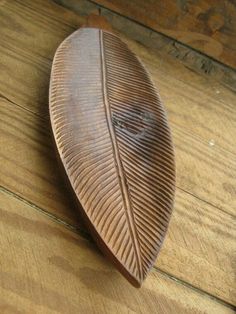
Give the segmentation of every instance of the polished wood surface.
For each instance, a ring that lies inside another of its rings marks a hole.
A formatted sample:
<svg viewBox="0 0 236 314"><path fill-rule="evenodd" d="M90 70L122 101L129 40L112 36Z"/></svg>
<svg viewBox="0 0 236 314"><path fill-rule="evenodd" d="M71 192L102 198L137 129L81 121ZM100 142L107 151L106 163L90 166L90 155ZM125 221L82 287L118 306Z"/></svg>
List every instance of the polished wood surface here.
<svg viewBox="0 0 236 314"><path fill-rule="evenodd" d="M46 0L35 1L1 1L0 10L0 95L0 139L1 155L0 181L3 191L0 198L1 208L5 212L1 217L1 256L0 271L1 294L0 305L8 313L26 312L49 313L54 311L66 313L86 312L97 313L126 312L151 313L157 308L160 312L233 313L232 306L235 302L235 260L234 256L235 246L235 142L234 135L236 127L235 116L235 94L220 84L194 73L163 54L158 54L121 35L133 51L140 56L158 86L167 110L176 148L177 184L176 202L168 233L157 263L151 275L137 293L106 261L91 242L76 212L75 207L59 173L50 135L48 108L48 90L52 60L57 46L86 20ZM69 234L76 239L70 247L65 238ZM56 228L63 232L63 238L57 235Z"/></svg>
<svg viewBox="0 0 236 314"><path fill-rule="evenodd" d="M133 285L140 287L156 260L166 234L174 202L175 184L175 166L173 145L164 107L149 75L143 65L125 43L117 36L100 28L82 27L64 40L57 50L53 60L50 83L49 105L52 128L58 153L70 184L77 199L92 235L102 250Z"/></svg>

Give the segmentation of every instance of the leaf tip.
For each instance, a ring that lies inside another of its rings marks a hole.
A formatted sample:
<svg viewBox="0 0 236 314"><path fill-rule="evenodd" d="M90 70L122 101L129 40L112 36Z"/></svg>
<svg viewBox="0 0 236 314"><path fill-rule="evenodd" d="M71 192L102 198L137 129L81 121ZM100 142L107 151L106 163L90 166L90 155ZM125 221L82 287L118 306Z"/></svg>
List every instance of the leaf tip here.
<svg viewBox="0 0 236 314"><path fill-rule="evenodd" d="M132 285L136 288L141 288L144 281L146 277L147 276L143 277L137 276L137 274L131 272L124 268L122 264L121 263L119 268L118 266L118 269Z"/></svg>

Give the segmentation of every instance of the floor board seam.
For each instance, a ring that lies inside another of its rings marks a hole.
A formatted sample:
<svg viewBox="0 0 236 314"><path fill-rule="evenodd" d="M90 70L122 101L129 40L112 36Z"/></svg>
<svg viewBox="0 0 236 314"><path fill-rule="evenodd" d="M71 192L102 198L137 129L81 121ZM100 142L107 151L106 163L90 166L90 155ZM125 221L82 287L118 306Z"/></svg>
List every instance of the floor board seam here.
<svg viewBox="0 0 236 314"><path fill-rule="evenodd" d="M7 97L0 93L0 100L1 98L5 100L13 105L17 106L18 108L22 109L22 110L32 114L45 121L49 121L45 118L47 117L42 116L31 110L15 102Z"/></svg>
<svg viewBox="0 0 236 314"><path fill-rule="evenodd" d="M39 13L46 15L46 16L59 24L63 24L65 26L70 28L74 28L76 26L68 23L67 23L64 21L60 19L60 20L54 18L54 16L46 14L48 12L45 10L40 10L41 12ZM25 7L32 12L35 12L35 7L34 7L30 5L25 4L27 3L23 3L19 0L15 0L15 2L24 7ZM59 6L58 4L53 1L52 3L55 5ZM39 7L41 6L37 7L37 9L41 8ZM74 12L70 10L69 11L73 12L72 13ZM68 11L68 9L64 8L67 10Z"/></svg>
<svg viewBox="0 0 236 314"><path fill-rule="evenodd" d="M206 200L204 200L190 192L178 186L176 186L176 188L189 195L190 195L195 198L215 208L220 211L229 216L233 219L236 219L236 216L231 213L230 213L219 207Z"/></svg>
<svg viewBox="0 0 236 314"><path fill-rule="evenodd" d="M29 52L35 55L36 56L41 58L52 63L53 62L53 58L47 57L35 52L34 50L26 49L24 47L20 47L19 45L19 47L23 53L24 54L21 55L25 57L24 52ZM156 53L156 49L155 48L146 46L144 43L139 42L131 37L127 35L121 31L117 30L118 33L121 34L128 39L135 42L135 43L140 45L146 49L150 50L154 53ZM201 76L199 77L205 78L205 76L201 73L194 71L190 68L188 67L184 64L179 61L178 60L179 64L181 64L189 70L194 72L195 74ZM220 100L216 99L213 100L216 102L220 105L224 104L225 103ZM228 89L228 86L225 85L224 82L219 81L218 83ZM6 44L5 45L10 43L6 40L5 39L1 39L1 43L2 41ZM168 57L172 58L166 53L161 52L161 56L163 54L167 57ZM197 90L194 85L190 85L192 88ZM207 78L213 81L215 80L212 77L208 78L210 77ZM182 83L186 83L184 80L180 79L180 80ZM78 29L75 27L74 26L73 31L75 31ZM9 46L5 48L9 50ZM213 98L213 96L209 96L207 97ZM164 74L163 70L159 70L163 73ZM178 61L175 59L171 59L176 61ZM202 90L200 91L204 93L204 91ZM13 49L15 48L13 44ZM230 89L232 92L236 92L234 91L233 91ZM82 27L81 25L79 28ZM214 61L217 62L219 61ZM53 1L55 0L51 0Z"/></svg>
<svg viewBox="0 0 236 314"><path fill-rule="evenodd" d="M176 184L176 189L178 189L187 194L192 196L197 199L215 208L231 217L235 219L236 217L236 216L228 212L214 204L208 201L203 199L196 195L182 188L177 185ZM4 99L21 109L21 110L26 111L26 112L36 116L41 119L45 121L45 122L49 122L49 115L48 117L46 116L39 115L35 112L28 109L18 104L4 96L5 95L0 94L0 97Z"/></svg>
<svg viewBox="0 0 236 314"><path fill-rule="evenodd" d="M2 186L0 186L0 191L4 192L5 193L31 207L38 212L42 214L50 219L54 222L59 224L64 227L73 232L84 239L90 242L94 242L87 232L75 227L69 223L64 221L63 219L57 217L50 213L46 210L20 196L6 188ZM154 265L153 270L159 273L173 281L186 287L200 294L204 295L225 306L232 309L236 309L234 305L221 299L216 296L215 296L200 288L196 287L190 283L187 282L172 275L167 272L162 270L158 267Z"/></svg>
<svg viewBox="0 0 236 314"><path fill-rule="evenodd" d="M207 58L222 66L223 67L230 69L232 71L234 71L234 68L220 61L209 55L205 54L199 50L180 41L179 40L167 35L166 34L154 29L155 28L150 27L139 21L131 18L131 17L124 15L103 5L92 0L87 0L87 2L89 2L97 6L101 9L103 9L121 17L128 20L133 23L139 25L144 28L152 32L156 33L173 41L184 47L185 47L191 51L195 51L194 52ZM70 11L75 12L71 9L69 9L62 5L60 5ZM59 4L54 1L56 0L51 0L57 4Z"/></svg>
<svg viewBox="0 0 236 314"><path fill-rule="evenodd" d="M215 301L221 304L222 305L234 310L236 309L236 305L233 304L226 301L200 288L195 286L188 282L178 278L172 275L158 267L154 265L154 267L153 268L159 273L166 277L167 277L172 280L179 284L183 285L188 288L193 290L205 296L210 298Z"/></svg>
<svg viewBox="0 0 236 314"><path fill-rule="evenodd" d="M1 191L13 197L27 205L31 207L35 210L39 212L48 217L55 222L59 223L61 225L65 226L66 228L79 234L82 233L82 230L80 230L74 226L67 222L66 222L62 219L61 219L42 208L21 196L2 186L0 186L0 191Z"/></svg>

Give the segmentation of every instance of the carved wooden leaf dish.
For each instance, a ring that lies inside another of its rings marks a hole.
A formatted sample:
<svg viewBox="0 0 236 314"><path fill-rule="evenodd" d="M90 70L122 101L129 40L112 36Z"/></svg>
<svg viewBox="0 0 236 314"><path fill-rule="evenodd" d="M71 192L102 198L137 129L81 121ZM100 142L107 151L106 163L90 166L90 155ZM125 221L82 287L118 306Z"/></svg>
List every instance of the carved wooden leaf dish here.
<svg viewBox="0 0 236 314"><path fill-rule="evenodd" d="M94 237L102 249L112 260L123 275L135 286L140 286L150 268L154 263L166 233L173 203L175 184L175 171L173 150L170 133L165 113L157 92L146 70L138 59L116 35L96 28L81 28L65 40L58 49L54 58L50 87L50 115L53 132L59 154L68 178L78 200L84 209L83 214Z"/></svg>

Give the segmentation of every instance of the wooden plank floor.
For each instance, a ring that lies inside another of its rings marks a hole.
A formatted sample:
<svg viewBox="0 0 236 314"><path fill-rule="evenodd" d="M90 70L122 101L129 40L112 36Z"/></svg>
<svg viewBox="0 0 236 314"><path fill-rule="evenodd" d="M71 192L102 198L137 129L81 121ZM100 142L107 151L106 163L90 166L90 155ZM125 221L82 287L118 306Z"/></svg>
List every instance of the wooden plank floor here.
<svg viewBox="0 0 236 314"><path fill-rule="evenodd" d="M99 5L102 8L107 9L111 12L115 12L140 24L146 26L147 29L156 31L175 39L182 43L206 54L221 62L230 66L236 69L236 60L235 56L236 50L236 5L235 1L226 0L222 1L208 0L182 1L164 0L144 0L146 1L136 0L129 1L123 0L95 0L91 1L83 0L53 0L67 7L72 7L81 11L81 7L90 8L95 5Z"/></svg>
<svg viewBox="0 0 236 314"><path fill-rule="evenodd" d="M235 297L235 254L236 164L236 113L235 94L218 83L196 74L167 56L152 51L121 35L135 53L142 59L158 86L167 109L176 148L177 176L177 187L175 207L166 240L155 266L142 288L138 290L130 286L99 252L88 235L59 174L49 130L48 105L48 87L52 58L59 43L83 23L85 19L47 0L13 0L0 2L0 183L1 187L0 194L0 313L234 313Z"/></svg>

